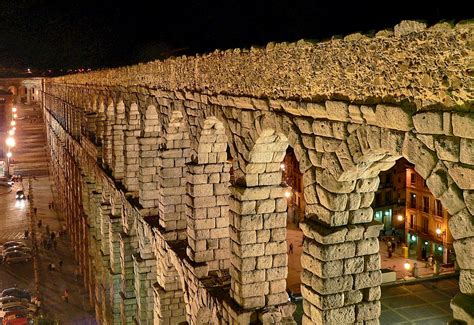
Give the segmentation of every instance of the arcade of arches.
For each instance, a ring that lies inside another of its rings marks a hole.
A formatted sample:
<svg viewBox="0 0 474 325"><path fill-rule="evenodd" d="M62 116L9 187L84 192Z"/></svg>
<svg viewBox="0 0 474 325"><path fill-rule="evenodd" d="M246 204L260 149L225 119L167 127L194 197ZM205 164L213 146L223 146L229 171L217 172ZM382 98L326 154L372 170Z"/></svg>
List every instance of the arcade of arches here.
<svg viewBox="0 0 474 325"><path fill-rule="evenodd" d="M294 305L288 301L286 282L288 272L287 219L296 220L304 235L302 256L301 291L303 299L303 324L379 324L381 280L378 234L383 225L375 220L370 207L379 184L378 172L391 168L401 156L413 164L433 194L452 215L449 223L460 268L460 292L451 303L455 320L473 322L467 307L474 302L474 117L468 65L474 25L470 24L425 26L415 22L402 22L392 31L381 31L372 38L359 34L316 44L302 41L294 44L270 44L263 49L219 51L203 56L179 58L136 66L43 80L41 95L54 174L82 277L98 319L103 324L251 324L293 324ZM289 175L301 173L299 184Z"/></svg>

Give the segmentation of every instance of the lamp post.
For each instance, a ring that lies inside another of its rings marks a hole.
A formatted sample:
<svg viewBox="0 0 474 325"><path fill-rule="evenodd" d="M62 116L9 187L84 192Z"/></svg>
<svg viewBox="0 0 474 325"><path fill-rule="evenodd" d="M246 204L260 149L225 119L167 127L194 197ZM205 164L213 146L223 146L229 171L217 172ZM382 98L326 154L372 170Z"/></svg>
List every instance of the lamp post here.
<svg viewBox="0 0 474 325"><path fill-rule="evenodd" d="M447 254L448 252L446 243L447 241L447 236L446 229L442 230L439 228L436 229L436 233L439 237L441 234L442 238L443 254L443 263L446 264L447 262Z"/></svg>

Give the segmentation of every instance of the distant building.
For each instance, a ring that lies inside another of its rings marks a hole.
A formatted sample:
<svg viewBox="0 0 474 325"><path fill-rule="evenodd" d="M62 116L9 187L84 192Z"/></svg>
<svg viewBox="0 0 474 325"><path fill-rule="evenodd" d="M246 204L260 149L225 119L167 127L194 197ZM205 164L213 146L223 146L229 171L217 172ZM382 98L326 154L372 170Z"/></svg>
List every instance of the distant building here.
<svg viewBox="0 0 474 325"><path fill-rule="evenodd" d="M440 262L447 263L449 252L453 251L452 243L453 239L448 227L448 221L450 216L439 200L436 200L427 187L424 179L414 170L414 166L402 157L390 170L380 173L380 184L372 205L374 210L374 219L384 223L384 235L397 236L409 247L409 257L423 259L431 255Z"/></svg>

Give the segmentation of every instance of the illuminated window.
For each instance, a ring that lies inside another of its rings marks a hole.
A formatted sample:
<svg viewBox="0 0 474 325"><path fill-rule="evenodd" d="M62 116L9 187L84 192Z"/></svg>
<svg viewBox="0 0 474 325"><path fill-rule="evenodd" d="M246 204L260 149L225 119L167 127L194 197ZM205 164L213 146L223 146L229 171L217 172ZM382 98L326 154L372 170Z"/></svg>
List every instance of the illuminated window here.
<svg viewBox="0 0 474 325"><path fill-rule="evenodd" d="M416 194L414 193L410 193L410 207L412 208L416 208Z"/></svg>

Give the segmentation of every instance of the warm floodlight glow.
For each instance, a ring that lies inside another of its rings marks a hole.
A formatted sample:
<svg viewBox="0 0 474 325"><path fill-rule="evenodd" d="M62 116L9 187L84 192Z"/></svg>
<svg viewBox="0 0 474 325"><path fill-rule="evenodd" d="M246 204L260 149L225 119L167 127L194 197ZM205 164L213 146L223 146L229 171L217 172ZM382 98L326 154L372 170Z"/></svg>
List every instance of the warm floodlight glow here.
<svg viewBox="0 0 474 325"><path fill-rule="evenodd" d="M291 191L287 190L289 191L285 191L285 196L286 198L290 198L291 194Z"/></svg>
<svg viewBox="0 0 474 325"><path fill-rule="evenodd" d="M16 122L15 121L11 121L10 125L13 126L17 125L16 124Z"/></svg>
<svg viewBox="0 0 474 325"><path fill-rule="evenodd" d="M16 144L15 139L12 137L8 137L6 140L6 142L7 146L12 147L14 147Z"/></svg>
<svg viewBox="0 0 474 325"><path fill-rule="evenodd" d="M17 114L13 114L13 118L17 118L18 117Z"/></svg>
<svg viewBox="0 0 474 325"><path fill-rule="evenodd" d="M17 110L16 106L15 108L14 106L12 109L12 113L13 111L15 113Z"/></svg>
<svg viewBox="0 0 474 325"><path fill-rule="evenodd" d="M403 216L402 215L398 215L397 217L398 221L403 221Z"/></svg>
<svg viewBox="0 0 474 325"><path fill-rule="evenodd" d="M285 169L285 164L282 163L280 166L280 169L284 171Z"/></svg>
<svg viewBox="0 0 474 325"><path fill-rule="evenodd" d="M11 152L7 152L6 156L7 154L7 158L11 158L12 157L12 153Z"/></svg>
<svg viewBox="0 0 474 325"><path fill-rule="evenodd" d="M410 270L411 266L410 263L406 262L404 263L404 267L406 270Z"/></svg>
<svg viewBox="0 0 474 325"><path fill-rule="evenodd" d="M8 133L11 137L12 136L15 134L15 130L11 129L8 131Z"/></svg>
<svg viewBox="0 0 474 325"><path fill-rule="evenodd" d="M436 229L436 234L439 235L442 233L441 229L439 228Z"/></svg>

